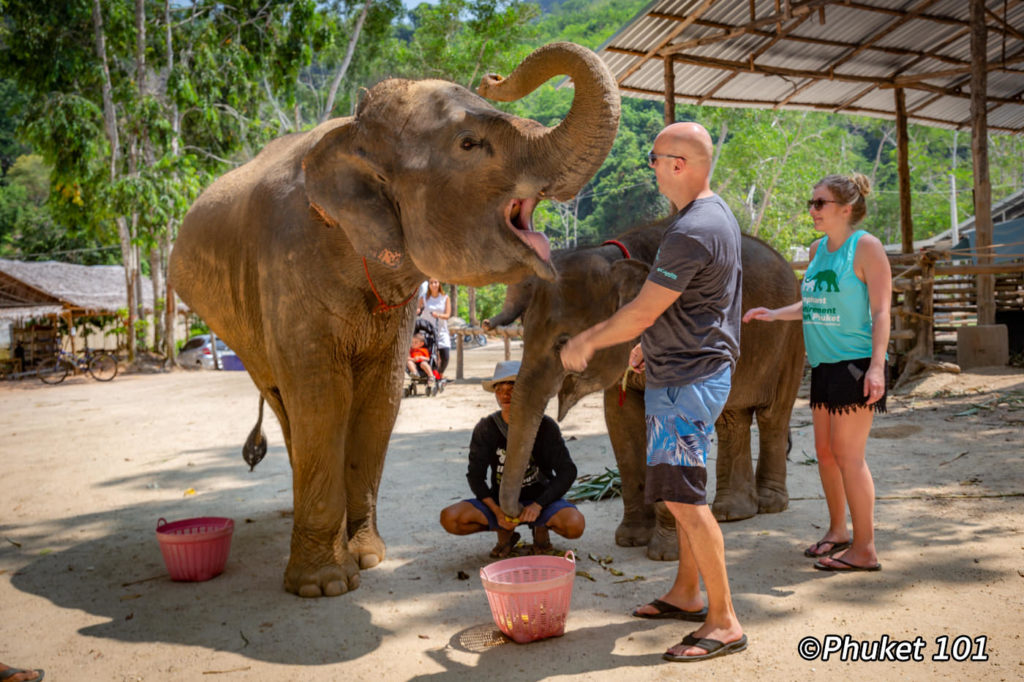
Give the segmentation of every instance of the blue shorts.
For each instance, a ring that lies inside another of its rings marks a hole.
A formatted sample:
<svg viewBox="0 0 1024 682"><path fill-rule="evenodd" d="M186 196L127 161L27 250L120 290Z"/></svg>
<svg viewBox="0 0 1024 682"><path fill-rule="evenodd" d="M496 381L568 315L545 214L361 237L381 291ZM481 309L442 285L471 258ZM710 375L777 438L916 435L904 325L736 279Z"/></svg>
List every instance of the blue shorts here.
<svg viewBox="0 0 1024 682"><path fill-rule="evenodd" d="M564 499L559 499L543 507L541 513L535 521L528 524L531 529L538 525L545 526L550 519L559 511L566 508L571 508L576 509L576 506ZM499 530L500 528L495 515L491 509L486 506L483 502L474 498L466 500L472 504L484 514L488 521L489 530ZM521 500L520 503L525 507L533 502Z"/></svg>
<svg viewBox="0 0 1024 682"><path fill-rule="evenodd" d="M646 389L645 394L647 433L647 464L645 490L645 502L667 501L698 505L707 505L706 485L707 479L706 463L715 422L723 410L731 388L731 366L727 366L706 380L688 385Z"/></svg>

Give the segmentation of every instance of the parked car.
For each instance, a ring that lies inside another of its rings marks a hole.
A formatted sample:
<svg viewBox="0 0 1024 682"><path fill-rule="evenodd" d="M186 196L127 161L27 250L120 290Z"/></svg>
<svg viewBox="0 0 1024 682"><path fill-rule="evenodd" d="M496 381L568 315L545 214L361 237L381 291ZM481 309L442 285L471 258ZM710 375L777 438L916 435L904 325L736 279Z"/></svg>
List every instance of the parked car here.
<svg viewBox="0 0 1024 682"><path fill-rule="evenodd" d="M213 346L211 334L199 334L188 339L179 352L177 361L180 366L192 369L214 369ZM227 365L232 365L237 359L234 353L221 339L216 338L216 347L222 370Z"/></svg>

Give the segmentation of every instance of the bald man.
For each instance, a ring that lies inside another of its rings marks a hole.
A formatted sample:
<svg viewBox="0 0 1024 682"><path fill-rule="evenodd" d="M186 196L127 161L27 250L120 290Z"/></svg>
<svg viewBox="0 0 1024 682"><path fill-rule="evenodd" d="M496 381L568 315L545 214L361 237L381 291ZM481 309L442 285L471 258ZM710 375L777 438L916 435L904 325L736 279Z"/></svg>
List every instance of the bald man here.
<svg viewBox="0 0 1024 682"><path fill-rule="evenodd" d="M654 170L660 192L680 209L663 236L654 264L638 295L608 319L569 339L560 353L566 371L583 372L596 350L642 338L630 354L630 365L646 373L647 467L645 494L648 503L663 502L676 519L679 561L676 579L667 593L632 612L635 617L679 619L703 624L664 654L665 659L678 662L700 661L744 650L748 643L733 608L725 563L723 536L706 502L706 460L715 423L727 399L739 351L741 292L740 229L729 207L709 188L713 144L705 128L691 121L666 126L656 138L647 160ZM705 608L698 584L703 577L708 603Z"/></svg>

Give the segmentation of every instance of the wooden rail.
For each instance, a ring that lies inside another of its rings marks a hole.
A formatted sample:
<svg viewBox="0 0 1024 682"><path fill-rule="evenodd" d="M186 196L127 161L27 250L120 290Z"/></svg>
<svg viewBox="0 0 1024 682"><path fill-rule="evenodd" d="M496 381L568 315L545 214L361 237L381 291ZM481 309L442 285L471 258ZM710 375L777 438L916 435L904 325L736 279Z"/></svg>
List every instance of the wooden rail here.
<svg viewBox="0 0 1024 682"><path fill-rule="evenodd" d="M483 335L490 337L499 337L503 339L504 347L504 357L506 361L511 359L510 343L512 338L522 338L522 325L510 325L484 329L479 326L465 326L449 329L449 333L456 337L456 380L464 380L464 336L470 334L474 336Z"/></svg>

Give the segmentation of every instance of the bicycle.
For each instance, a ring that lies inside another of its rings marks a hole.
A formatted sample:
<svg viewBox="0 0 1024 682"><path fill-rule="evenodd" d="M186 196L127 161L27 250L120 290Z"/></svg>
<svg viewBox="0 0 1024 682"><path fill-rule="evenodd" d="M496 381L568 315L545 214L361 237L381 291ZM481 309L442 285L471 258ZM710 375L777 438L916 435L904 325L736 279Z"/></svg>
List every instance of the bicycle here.
<svg viewBox="0 0 1024 682"><path fill-rule="evenodd" d="M38 377L46 384L59 384L70 374L86 373L94 379L103 382L112 380L118 372L118 366L116 358L111 354L105 351L92 352L86 347L84 356L78 356L60 349L54 357L48 358L41 362L37 370Z"/></svg>

